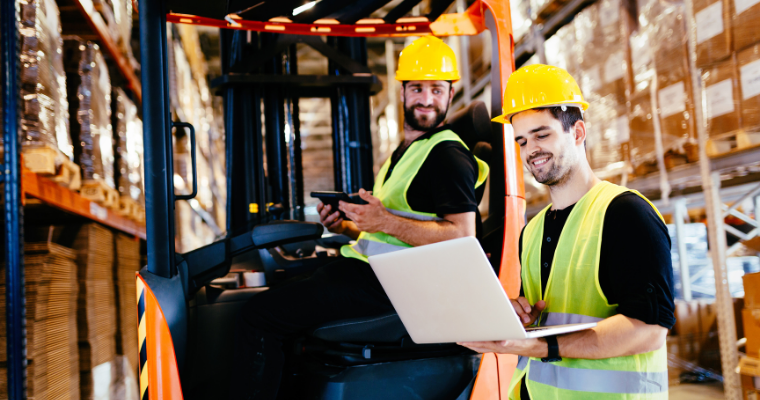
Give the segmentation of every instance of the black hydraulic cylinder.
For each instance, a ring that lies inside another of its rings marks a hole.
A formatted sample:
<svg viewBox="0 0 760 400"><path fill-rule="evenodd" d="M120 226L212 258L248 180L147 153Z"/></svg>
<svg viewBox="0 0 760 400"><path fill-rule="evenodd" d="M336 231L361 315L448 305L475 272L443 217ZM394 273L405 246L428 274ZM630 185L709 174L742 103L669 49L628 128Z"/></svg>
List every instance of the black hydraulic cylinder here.
<svg viewBox="0 0 760 400"><path fill-rule="evenodd" d="M23 208L21 204L21 189L20 185L21 171L20 157L19 112L19 34L15 1L1 1L0 6L0 58L2 119L3 155L2 187L3 191L3 223L4 253L6 297L5 309L6 325L6 338L7 395L9 399L25 399L27 395L26 390L26 329L24 264L23 253Z"/></svg>
<svg viewBox="0 0 760 400"><path fill-rule="evenodd" d="M148 256L148 271L158 276L169 278L172 274L174 262L174 199L173 170L171 160L172 147L169 110L168 87L167 45L165 33L166 19L162 1L141 2L139 17L140 26L141 76L143 94L142 101L142 109L144 133L144 156L147 250Z"/></svg>

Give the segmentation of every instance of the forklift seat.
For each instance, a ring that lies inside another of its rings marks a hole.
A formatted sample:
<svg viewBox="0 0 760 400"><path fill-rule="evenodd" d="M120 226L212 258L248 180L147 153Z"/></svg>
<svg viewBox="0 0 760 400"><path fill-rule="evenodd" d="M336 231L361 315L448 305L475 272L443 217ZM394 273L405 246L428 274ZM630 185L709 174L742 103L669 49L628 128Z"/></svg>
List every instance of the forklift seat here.
<svg viewBox="0 0 760 400"><path fill-rule="evenodd" d="M333 342L354 342L365 341L375 343L398 343L408 335L398 315L394 312L384 314L372 317L366 317L335 321L322 325L311 331L311 336L323 340Z"/></svg>

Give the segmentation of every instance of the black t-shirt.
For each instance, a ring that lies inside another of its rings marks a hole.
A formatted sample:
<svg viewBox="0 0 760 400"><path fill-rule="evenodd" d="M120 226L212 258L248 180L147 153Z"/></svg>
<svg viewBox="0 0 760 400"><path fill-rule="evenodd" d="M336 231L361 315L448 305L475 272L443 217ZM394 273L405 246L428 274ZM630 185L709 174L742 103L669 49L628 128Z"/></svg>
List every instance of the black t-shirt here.
<svg viewBox="0 0 760 400"><path fill-rule="evenodd" d="M667 228L652 207L644 200L634 193L626 192L613 199L606 212L603 227L599 271L599 280L602 291L610 304L618 304L617 312L630 318L637 319L647 324L663 326L669 330L675 324L674 309L673 271L670 251L671 243ZM541 268L542 290L546 288L557 243L561 232L574 205L563 209L548 212L545 219L543 239L541 249ZM530 399L523 379L521 390L523 399ZM521 255L523 237L521 232L519 248Z"/></svg>
<svg viewBox="0 0 760 400"><path fill-rule="evenodd" d="M671 243L667 228L650 205L636 194L628 192L616 197L610 204L606 212L603 226L599 273L600 286L609 303L618 305L617 312L631 318L637 319L648 324L655 324L670 329L675 324L674 309L673 271L670 250ZM546 287L559 236L574 205L564 209L548 212L544 224L544 234L541 251L542 279L542 289ZM522 253L522 232L520 242L520 253Z"/></svg>
<svg viewBox="0 0 760 400"><path fill-rule="evenodd" d="M440 217L446 214L453 214L469 212L476 212L478 204L474 188L478 175L478 165L472 153L460 143L455 141L444 141L437 144L430 152L412 181L407 192L407 200L411 208L416 211L436 214ZM396 165L407 149L400 146L392 153L390 168L385 178L386 182ZM450 129L447 125L426 133L415 140L424 140L443 130Z"/></svg>

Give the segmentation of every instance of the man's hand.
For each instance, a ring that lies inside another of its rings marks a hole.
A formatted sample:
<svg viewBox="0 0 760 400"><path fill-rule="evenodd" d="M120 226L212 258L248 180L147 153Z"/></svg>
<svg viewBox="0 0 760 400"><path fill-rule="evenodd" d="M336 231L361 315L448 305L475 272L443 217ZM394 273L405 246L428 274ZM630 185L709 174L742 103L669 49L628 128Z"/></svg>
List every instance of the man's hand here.
<svg viewBox="0 0 760 400"><path fill-rule="evenodd" d="M337 210L332 210L330 205L324 205L321 201L317 206L317 210L320 216L320 221L327 229L329 231L336 234L343 234L347 227L344 219L340 216L340 212Z"/></svg>
<svg viewBox="0 0 760 400"><path fill-rule="evenodd" d="M461 342L457 344L468 348L479 353L489 353L510 354L521 355L540 358L548 356L548 346L545 339L531 339L496 341L468 342Z"/></svg>
<svg viewBox="0 0 760 400"><path fill-rule="evenodd" d="M355 204L339 201L339 209L345 213L347 217L353 221L357 228L361 231L371 233L382 232L386 222L392 215L385 207L379 199L373 196L364 189L359 189L359 196L369 204L363 205Z"/></svg>
<svg viewBox="0 0 760 400"><path fill-rule="evenodd" d="M523 297L519 297L516 299L511 299L511 302L517 314L524 326L532 325L540 315L543 310L545 309L546 305L545 301L541 300L537 302L534 306L531 306L527 299Z"/></svg>

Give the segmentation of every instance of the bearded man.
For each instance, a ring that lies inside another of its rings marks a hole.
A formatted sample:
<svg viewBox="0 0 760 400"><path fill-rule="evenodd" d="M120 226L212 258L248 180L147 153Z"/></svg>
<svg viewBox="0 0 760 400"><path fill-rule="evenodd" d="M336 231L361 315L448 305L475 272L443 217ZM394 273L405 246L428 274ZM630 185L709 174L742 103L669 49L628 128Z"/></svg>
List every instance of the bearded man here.
<svg viewBox="0 0 760 400"><path fill-rule="evenodd" d="M404 140L380 169L372 193L362 189L358 193L368 204L362 205L341 202L338 211L320 203L317 208L322 224L331 232L348 236L356 242L341 249L341 257L311 274L257 295L244 307L236 334L235 371L232 378L232 399L276 399L284 363L283 340L325 323L338 320L373 316L393 311L393 307L367 261L369 256L462 237L476 235L477 202L475 190L485 182L488 172L487 164L475 158L461 139L444 122L454 95L452 83L459 79L454 51L441 40L429 35L416 40L401 52L396 79L402 82L401 98L404 104ZM343 212L351 221L343 219L339 211Z"/></svg>

